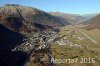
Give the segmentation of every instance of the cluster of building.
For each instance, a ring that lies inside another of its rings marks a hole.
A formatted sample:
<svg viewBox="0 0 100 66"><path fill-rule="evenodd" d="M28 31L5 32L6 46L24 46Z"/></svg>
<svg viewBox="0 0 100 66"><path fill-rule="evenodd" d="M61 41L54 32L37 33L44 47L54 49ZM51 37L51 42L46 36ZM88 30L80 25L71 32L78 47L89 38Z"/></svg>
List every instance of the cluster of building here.
<svg viewBox="0 0 100 66"><path fill-rule="evenodd" d="M49 32L39 32L28 35L27 38L23 40L25 42L22 44L17 46L13 49L11 50L14 51L22 51L29 52L33 50L33 49L36 50L44 49L49 48L51 44L65 45L69 46L73 48L85 48L85 46L74 43L69 40L68 39L65 35L65 38L62 34L62 36L57 33L58 32L51 31ZM73 38L73 35L75 35L74 32L72 32L70 33Z"/></svg>
<svg viewBox="0 0 100 66"><path fill-rule="evenodd" d="M70 41L67 36L60 36L62 37L57 37L55 41L56 44L61 45L65 45L69 46L73 48L87 48L84 46ZM74 34L69 35L72 37L70 38L77 38L79 36L77 36ZM84 40L85 38L86 37L79 37L80 39L77 40ZM73 36L74 36L75 37L73 37Z"/></svg>
<svg viewBox="0 0 100 66"><path fill-rule="evenodd" d="M24 51L29 53L30 51L34 49L35 50L45 49L50 47L50 43L54 42L52 41L59 35L55 32L51 31L52 32L41 32L35 33L28 35L26 39L23 40L24 44L23 42L22 44L17 46L13 49L11 50L14 51Z"/></svg>

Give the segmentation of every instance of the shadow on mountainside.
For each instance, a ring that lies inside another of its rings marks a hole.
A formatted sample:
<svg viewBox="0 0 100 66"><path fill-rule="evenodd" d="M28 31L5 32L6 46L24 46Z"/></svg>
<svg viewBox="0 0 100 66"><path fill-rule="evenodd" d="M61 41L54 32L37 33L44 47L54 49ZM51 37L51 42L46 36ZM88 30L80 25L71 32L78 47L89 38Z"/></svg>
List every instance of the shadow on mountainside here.
<svg viewBox="0 0 100 66"><path fill-rule="evenodd" d="M22 43L23 43L24 36L18 33L12 31L8 29L2 25L0 23L0 50L10 50L17 46L18 45Z"/></svg>
<svg viewBox="0 0 100 66"><path fill-rule="evenodd" d="M24 36L18 33L12 31L8 29L4 26L0 24L0 66L22 66L22 65L26 60L27 57L27 53L26 52L18 51L11 51L12 49L18 45L23 43Z"/></svg>
<svg viewBox="0 0 100 66"><path fill-rule="evenodd" d="M20 51L0 51L0 66L23 66L26 61L27 57L27 53Z"/></svg>

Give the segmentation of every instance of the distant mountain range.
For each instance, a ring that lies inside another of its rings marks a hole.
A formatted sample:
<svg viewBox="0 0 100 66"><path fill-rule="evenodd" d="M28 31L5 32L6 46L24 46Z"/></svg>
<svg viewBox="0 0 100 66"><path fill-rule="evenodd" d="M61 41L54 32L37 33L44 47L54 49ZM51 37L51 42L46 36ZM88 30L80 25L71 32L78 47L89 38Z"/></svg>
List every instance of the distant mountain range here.
<svg viewBox="0 0 100 66"><path fill-rule="evenodd" d="M88 20L94 17L100 13L96 13L94 14L88 14L80 15L84 17L85 17L86 20Z"/></svg>
<svg viewBox="0 0 100 66"><path fill-rule="evenodd" d="M63 19L67 22L72 23L70 24L75 24L83 22L88 20L91 19L91 18L96 16L98 14L87 14L83 15L73 14L64 13L58 12L49 12L51 15L56 16Z"/></svg>
<svg viewBox="0 0 100 66"><path fill-rule="evenodd" d="M94 29L95 28L100 29L100 14L98 14L98 15L92 18L87 21L83 22L83 24L88 25L84 28L90 29Z"/></svg>
<svg viewBox="0 0 100 66"><path fill-rule="evenodd" d="M71 23L72 24L79 23L83 21L85 21L85 17L75 14L70 14L58 12L50 12L51 15L59 17L63 19L67 22Z"/></svg>

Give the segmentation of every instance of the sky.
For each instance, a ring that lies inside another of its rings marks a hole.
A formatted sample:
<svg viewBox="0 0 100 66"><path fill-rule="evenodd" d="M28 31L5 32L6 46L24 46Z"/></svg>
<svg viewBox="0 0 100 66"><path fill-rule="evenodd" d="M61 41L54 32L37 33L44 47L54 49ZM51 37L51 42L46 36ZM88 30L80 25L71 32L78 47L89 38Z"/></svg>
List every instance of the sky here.
<svg viewBox="0 0 100 66"><path fill-rule="evenodd" d="M100 13L100 0L0 0L0 6L2 6L6 4L17 4L25 6L29 6L34 7L47 12L61 12L65 13L78 14L82 14L80 15L85 14L91 14Z"/></svg>

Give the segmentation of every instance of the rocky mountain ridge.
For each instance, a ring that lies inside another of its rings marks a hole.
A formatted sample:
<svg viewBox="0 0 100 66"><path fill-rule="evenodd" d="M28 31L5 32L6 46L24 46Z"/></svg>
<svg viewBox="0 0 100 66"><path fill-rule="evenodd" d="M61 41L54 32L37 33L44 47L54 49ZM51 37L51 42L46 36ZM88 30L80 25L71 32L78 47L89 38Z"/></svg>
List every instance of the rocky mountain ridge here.
<svg viewBox="0 0 100 66"><path fill-rule="evenodd" d="M30 32L35 31L41 29L43 30L47 28L48 30L49 28L52 29L51 27L53 27L65 25L65 20L64 22L64 20L57 17L51 15L41 10L34 8L26 6L22 6L17 4L6 4L6 5L0 8L0 24L1 24L12 30L16 32ZM66 24L70 24L68 23L66 23ZM38 27L41 26L43 27Z"/></svg>

